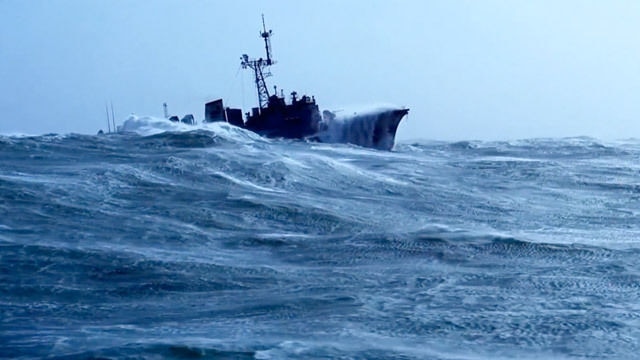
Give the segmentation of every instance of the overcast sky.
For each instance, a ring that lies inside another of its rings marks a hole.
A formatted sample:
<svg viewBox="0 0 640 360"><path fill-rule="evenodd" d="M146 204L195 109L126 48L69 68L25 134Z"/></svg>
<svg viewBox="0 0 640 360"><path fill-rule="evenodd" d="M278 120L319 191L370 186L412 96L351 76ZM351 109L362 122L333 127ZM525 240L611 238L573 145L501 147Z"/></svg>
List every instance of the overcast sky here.
<svg viewBox="0 0 640 360"><path fill-rule="evenodd" d="M496 140L538 137L591 136L603 139L640 137L640 1L539 0L345 1L298 1L74 0L0 0L0 133L95 133L106 126L105 102L113 101L118 124L130 114L162 116L162 102L168 102L170 112L181 116L189 112L202 120L205 101L223 97L226 106L250 108L257 103L250 70L240 70L240 57L244 52L253 57L265 56L260 34L262 12L272 33L273 54L278 63L273 67L268 86L314 96L322 109L334 110L359 105L394 104L412 109L399 128L398 139Z"/></svg>

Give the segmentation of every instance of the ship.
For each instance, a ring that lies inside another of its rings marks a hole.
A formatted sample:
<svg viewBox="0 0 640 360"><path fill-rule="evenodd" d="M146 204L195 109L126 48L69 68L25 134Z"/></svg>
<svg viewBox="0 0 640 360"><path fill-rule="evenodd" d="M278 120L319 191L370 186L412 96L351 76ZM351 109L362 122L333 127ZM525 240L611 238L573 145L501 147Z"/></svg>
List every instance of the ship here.
<svg viewBox="0 0 640 360"><path fill-rule="evenodd" d="M300 95L294 91L290 93L290 101L286 101L283 90L278 94L277 87L273 87L273 93L270 92L265 79L271 75L270 67L276 63L272 58L271 39L273 32L267 29L262 15L262 30L260 36L264 42L266 57L250 58L246 53L241 56L241 68L252 70L259 104L244 115L241 109L225 107L222 98L205 103L204 123L225 122L251 131L266 137L273 138L296 139L332 143L345 143L383 150L391 150L395 143L396 132L401 121L410 110L406 108L389 107L361 112L342 114L326 110L321 112L314 96ZM179 121L190 124L195 124L193 115L188 115ZM174 115L171 120L178 121Z"/></svg>

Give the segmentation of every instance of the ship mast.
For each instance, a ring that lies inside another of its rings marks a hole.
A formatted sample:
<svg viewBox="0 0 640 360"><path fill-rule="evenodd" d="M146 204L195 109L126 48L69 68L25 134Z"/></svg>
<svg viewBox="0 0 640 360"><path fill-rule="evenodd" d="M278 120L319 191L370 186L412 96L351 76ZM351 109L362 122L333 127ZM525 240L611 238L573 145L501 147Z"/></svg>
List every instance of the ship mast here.
<svg viewBox="0 0 640 360"><path fill-rule="evenodd" d="M264 39L266 55L266 59L261 58L257 59L249 59L248 54L243 54L241 58L241 65L243 69L250 68L254 71L255 82L258 95L258 102L260 110L268 106L269 92L264 78L271 76L270 72L266 71L266 68L276 63L271 58L271 51L270 38L272 34L272 30L267 31L264 19L264 15L262 15L263 30L259 35Z"/></svg>

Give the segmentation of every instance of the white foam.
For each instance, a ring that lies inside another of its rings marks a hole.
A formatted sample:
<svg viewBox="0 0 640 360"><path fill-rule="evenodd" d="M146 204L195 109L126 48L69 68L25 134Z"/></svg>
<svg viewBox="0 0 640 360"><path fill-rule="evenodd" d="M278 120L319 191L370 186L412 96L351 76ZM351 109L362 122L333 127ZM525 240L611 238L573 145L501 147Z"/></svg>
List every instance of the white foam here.
<svg viewBox="0 0 640 360"><path fill-rule="evenodd" d="M186 132L198 130L204 130L212 132L237 142L242 143L268 142L270 141L255 133L245 129L223 122L200 123L192 125L171 121L164 118L160 118L151 116L140 116L132 115L120 126L118 126L118 133L132 133L144 136L149 136L167 132Z"/></svg>
<svg viewBox="0 0 640 360"><path fill-rule="evenodd" d="M139 117L135 115L130 115L121 126L118 126L118 132L133 133L144 136L148 136L170 131L187 131L194 130L194 127L180 122L173 122L166 119L148 116Z"/></svg>
<svg viewBox="0 0 640 360"><path fill-rule="evenodd" d="M226 179L238 185L246 187L265 192L278 193L282 193L283 191L277 189L273 189L261 186L253 183L249 181L240 179L220 171L214 171L213 174L217 175Z"/></svg>
<svg viewBox="0 0 640 360"><path fill-rule="evenodd" d="M0 134L0 136L10 138L23 138L40 136L41 135L32 134L17 132L9 132L11 133L6 133Z"/></svg>

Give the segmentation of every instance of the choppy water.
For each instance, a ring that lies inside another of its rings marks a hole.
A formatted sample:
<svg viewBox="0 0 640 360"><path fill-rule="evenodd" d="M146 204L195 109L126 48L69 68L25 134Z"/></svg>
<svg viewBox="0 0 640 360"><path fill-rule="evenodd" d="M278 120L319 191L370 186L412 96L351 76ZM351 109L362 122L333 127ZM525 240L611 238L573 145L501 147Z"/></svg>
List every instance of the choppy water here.
<svg viewBox="0 0 640 360"><path fill-rule="evenodd" d="M398 144L392 153L348 146L269 140L223 125L203 130L171 132L145 136L140 135L0 137L0 358L66 358L357 359L636 358L640 350L640 141L606 143L588 138L522 140L511 142L427 142Z"/></svg>

